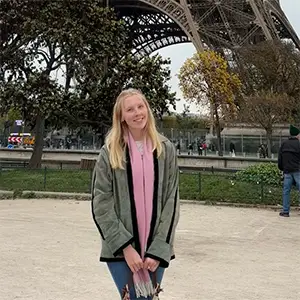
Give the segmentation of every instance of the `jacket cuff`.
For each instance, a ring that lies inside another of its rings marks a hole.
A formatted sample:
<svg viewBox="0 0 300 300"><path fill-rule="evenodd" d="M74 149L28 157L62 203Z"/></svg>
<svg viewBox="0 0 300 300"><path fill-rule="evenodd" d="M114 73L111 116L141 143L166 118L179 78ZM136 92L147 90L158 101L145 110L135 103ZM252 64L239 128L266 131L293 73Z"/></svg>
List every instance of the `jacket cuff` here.
<svg viewBox="0 0 300 300"><path fill-rule="evenodd" d="M108 245L108 246L115 257L118 256L119 252L121 251L129 245L133 240L133 236L128 232L120 232L108 240L107 238L106 241Z"/></svg>
<svg viewBox="0 0 300 300"><path fill-rule="evenodd" d="M171 248L170 244L166 243L165 241L158 238L155 238L148 249L145 254L145 257L148 257L156 260L160 262L160 266L163 268L167 268L169 265L171 257Z"/></svg>
<svg viewBox="0 0 300 300"><path fill-rule="evenodd" d="M117 256L123 255L123 249L127 248L126 247L134 242L134 238L132 238L124 244L112 254L116 257Z"/></svg>

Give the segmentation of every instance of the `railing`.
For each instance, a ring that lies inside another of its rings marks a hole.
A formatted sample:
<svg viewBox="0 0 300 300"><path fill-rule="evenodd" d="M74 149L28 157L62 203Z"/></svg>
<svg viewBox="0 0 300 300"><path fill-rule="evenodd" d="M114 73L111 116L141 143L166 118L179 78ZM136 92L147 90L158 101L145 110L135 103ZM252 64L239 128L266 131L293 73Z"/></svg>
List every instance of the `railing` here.
<svg viewBox="0 0 300 300"><path fill-rule="evenodd" d="M240 181L236 179L235 173L222 173L213 171L214 173L208 171L196 172L180 171L180 198L190 200L201 200L210 203L220 202L271 205L276 205L281 204L282 187L279 183L275 186L269 185L262 181L254 183ZM87 193L91 193L92 170L69 169L69 170L50 169L46 168L37 170L25 169L2 169L0 172L0 190L17 191L45 191L58 192ZM298 205L299 194L294 190L292 193L292 205Z"/></svg>

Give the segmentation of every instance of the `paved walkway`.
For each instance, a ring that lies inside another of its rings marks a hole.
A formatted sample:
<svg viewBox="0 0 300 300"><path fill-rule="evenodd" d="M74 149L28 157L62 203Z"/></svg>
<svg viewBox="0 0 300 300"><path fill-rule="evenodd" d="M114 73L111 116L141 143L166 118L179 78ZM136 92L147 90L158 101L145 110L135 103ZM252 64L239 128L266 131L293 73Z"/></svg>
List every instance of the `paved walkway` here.
<svg viewBox="0 0 300 300"><path fill-rule="evenodd" d="M300 216L295 211L291 218L280 218L276 212L264 210L218 207L182 204L180 223L177 236L177 258L167 272L163 286L165 290L160 300L272 300L300 300ZM20 299L41 300L118 300L118 296L104 264L98 262L100 244L99 237L90 215L90 202L85 202L50 200L0 200L0 300Z"/></svg>

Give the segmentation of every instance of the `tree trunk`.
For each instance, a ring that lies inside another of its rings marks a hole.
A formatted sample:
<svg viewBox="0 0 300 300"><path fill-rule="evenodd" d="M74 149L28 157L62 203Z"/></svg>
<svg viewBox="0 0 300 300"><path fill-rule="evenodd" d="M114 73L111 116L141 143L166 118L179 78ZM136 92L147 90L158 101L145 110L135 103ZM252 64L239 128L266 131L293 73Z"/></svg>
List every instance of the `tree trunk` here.
<svg viewBox="0 0 300 300"><path fill-rule="evenodd" d="M209 132L212 137L214 133L214 106L211 102L210 104L210 128Z"/></svg>
<svg viewBox="0 0 300 300"><path fill-rule="evenodd" d="M217 138L218 155L221 156L223 156L222 144L221 139L221 133L220 122L218 112L216 104L214 110L215 118L215 122Z"/></svg>
<svg viewBox="0 0 300 300"><path fill-rule="evenodd" d="M44 141L45 121L43 117L39 112L36 119L35 132L35 140L33 152L29 162L28 168L35 169L41 168L41 162L43 150Z"/></svg>
<svg viewBox="0 0 300 300"><path fill-rule="evenodd" d="M271 158L271 154L272 140L272 129L268 129L269 130L266 130L267 146L267 157L270 158Z"/></svg>

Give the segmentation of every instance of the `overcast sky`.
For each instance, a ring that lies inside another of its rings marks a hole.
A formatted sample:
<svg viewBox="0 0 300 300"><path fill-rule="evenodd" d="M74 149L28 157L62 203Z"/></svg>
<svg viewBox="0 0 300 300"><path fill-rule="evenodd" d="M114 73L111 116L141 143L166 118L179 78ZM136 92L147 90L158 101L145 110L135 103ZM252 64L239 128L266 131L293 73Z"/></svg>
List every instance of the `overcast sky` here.
<svg viewBox="0 0 300 300"><path fill-rule="evenodd" d="M158 51L163 57L167 57L171 58L171 64L172 78L171 82L172 90L177 92L177 98L183 98L178 87L178 80L176 76L178 73L180 68L184 62L187 58L192 56L195 51L194 46L190 43L188 44L182 44L170 46L162 49ZM299 36L300 36L300 0L281 0L280 2L283 10L287 16L290 22ZM183 108L184 100L178 102L176 111L181 112ZM193 104L190 109L196 113L197 109Z"/></svg>

